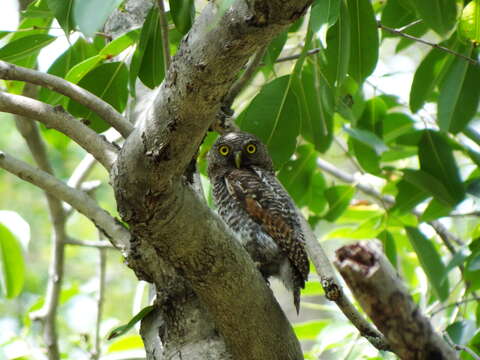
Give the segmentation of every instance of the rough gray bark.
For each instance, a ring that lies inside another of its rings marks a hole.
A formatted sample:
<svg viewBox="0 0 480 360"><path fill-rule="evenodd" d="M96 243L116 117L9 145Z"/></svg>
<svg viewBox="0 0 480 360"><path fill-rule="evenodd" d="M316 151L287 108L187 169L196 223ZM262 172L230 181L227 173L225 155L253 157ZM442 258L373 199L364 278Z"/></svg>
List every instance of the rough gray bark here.
<svg viewBox="0 0 480 360"><path fill-rule="evenodd" d="M392 351L404 360L454 360L459 358L455 351L434 330L428 318L424 316L414 301L398 274L383 254L378 243L374 242L361 242L341 247L336 252L336 265L355 297L377 327L387 339Z"/></svg>
<svg viewBox="0 0 480 360"><path fill-rule="evenodd" d="M156 338L144 320L143 333L144 339L154 339L147 347L150 359L179 359L183 358L224 359L302 359L301 349L288 321L246 252L238 243L225 225L194 192L183 176L184 172L197 150L208 128L218 112L223 98L228 92L238 72L255 52L264 46L277 34L305 13L312 0L272 0L252 1L237 0L226 13L218 15L215 3L209 2L182 43L159 90L150 113L127 139L112 173L113 184L121 217L129 224L133 237L127 262L140 278L156 284L158 310L163 322L155 323L164 348L155 347Z"/></svg>

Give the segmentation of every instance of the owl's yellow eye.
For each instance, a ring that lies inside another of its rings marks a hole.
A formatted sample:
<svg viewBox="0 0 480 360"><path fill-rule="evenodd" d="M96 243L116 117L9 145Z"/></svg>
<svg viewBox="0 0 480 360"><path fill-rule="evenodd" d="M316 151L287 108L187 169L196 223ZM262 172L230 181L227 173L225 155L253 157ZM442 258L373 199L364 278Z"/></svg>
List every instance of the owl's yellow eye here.
<svg viewBox="0 0 480 360"><path fill-rule="evenodd" d="M257 149L255 145L253 144L248 144L245 148L247 152L247 153L251 154L255 153Z"/></svg>
<svg viewBox="0 0 480 360"><path fill-rule="evenodd" d="M227 145L223 145L219 147L218 152L223 156L227 156L229 154L230 150L230 149Z"/></svg>

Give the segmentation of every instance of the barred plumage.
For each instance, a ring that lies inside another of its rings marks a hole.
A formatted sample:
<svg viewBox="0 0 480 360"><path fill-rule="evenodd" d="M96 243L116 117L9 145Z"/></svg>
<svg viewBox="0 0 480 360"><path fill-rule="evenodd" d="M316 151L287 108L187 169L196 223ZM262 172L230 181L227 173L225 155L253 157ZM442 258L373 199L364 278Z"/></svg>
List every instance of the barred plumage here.
<svg viewBox="0 0 480 360"><path fill-rule="evenodd" d="M213 194L220 215L233 231L237 233L239 239L249 253L266 280L272 276L280 278L288 289L293 291L294 303L298 314L300 298L300 289L304 288L309 272L309 265L304 243L304 238L294 204L275 176L272 162L265 146L253 135L241 132L233 132L220 137L213 146L208 156L209 160L208 173L213 186Z"/></svg>

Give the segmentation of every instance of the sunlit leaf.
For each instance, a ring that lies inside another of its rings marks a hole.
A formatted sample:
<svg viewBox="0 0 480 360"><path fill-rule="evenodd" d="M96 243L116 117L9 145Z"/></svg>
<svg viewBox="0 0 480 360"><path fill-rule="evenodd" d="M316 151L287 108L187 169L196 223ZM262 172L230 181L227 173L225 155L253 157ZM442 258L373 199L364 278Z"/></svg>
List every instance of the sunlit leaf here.
<svg viewBox="0 0 480 360"><path fill-rule="evenodd" d="M461 16L458 26L458 31L461 36L468 39L473 42L478 43L480 42L480 0L473 0L467 4L463 10Z"/></svg>
<svg viewBox="0 0 480 360"><path fill-rule="evenodd" d="M13 298L19 295L23 287L25 279L25 264L21 246L19 241L14 234L10 231L8 227L1 223L0 224L0 287L4 296L7 298Z"/></svg>
<svg viewBox="0 0 480 360"><path fill-rule="evenodd" d="M109 58L120 54L120 53L139 40L141 29L134 29L118 37L106 45L99 53L101 55L105 55Z"/></svg>
<svg viewBox="0 0 480 360"><path fill-rule="evenodd" d="M144 344L142 339L140 335L136 334L134 335L130 335L114 341L108 346L108 348L107 352L110 353L130 350L135 349L142 349L144 348Z"/></svg>
<svg viewBox="0 0 480 360"><path fill-rule="evenodd" d="M24 37L10 42L1 48L0 49L0 59L5 61L14 63L20 65L19 61L25 59L52 42L57 38L46 34L37 34Z"/></svg>
<svg viewBox="0 0 480 360"><path fill-rule="evenodd" d="M315 320L317 321L312 321L300 323L294 325L294 331L296 335L299 340L315 340L321 331L329 324L330 320Z"/></svg>

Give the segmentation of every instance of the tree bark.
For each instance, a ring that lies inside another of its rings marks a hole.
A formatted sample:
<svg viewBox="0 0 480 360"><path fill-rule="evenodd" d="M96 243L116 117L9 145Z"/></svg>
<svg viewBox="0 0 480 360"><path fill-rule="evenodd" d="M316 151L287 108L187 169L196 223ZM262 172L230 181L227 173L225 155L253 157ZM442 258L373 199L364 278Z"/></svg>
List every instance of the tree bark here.
<svg viewBox="0 0 480 360"><path fill-rule="evenodd" d="M143 334L150 359L206 358L211 359L303 359L300 346L287 319L248 255L218 216L212 212L196 193L183 175L220 108L223 97L227 94L239 71L256 51L264 46L276 35L305 13L312 0L275 0L251 1L238 0L223 14L219 14L216 3L209 2L183 41L157 94L149 115L140 122L126 141L112 172L113 184L120 214L129 225L133 236L127 262L139 278L155 283L158 294L157 300L159 321L153 321L149 316L143 323Z"/></svg>

